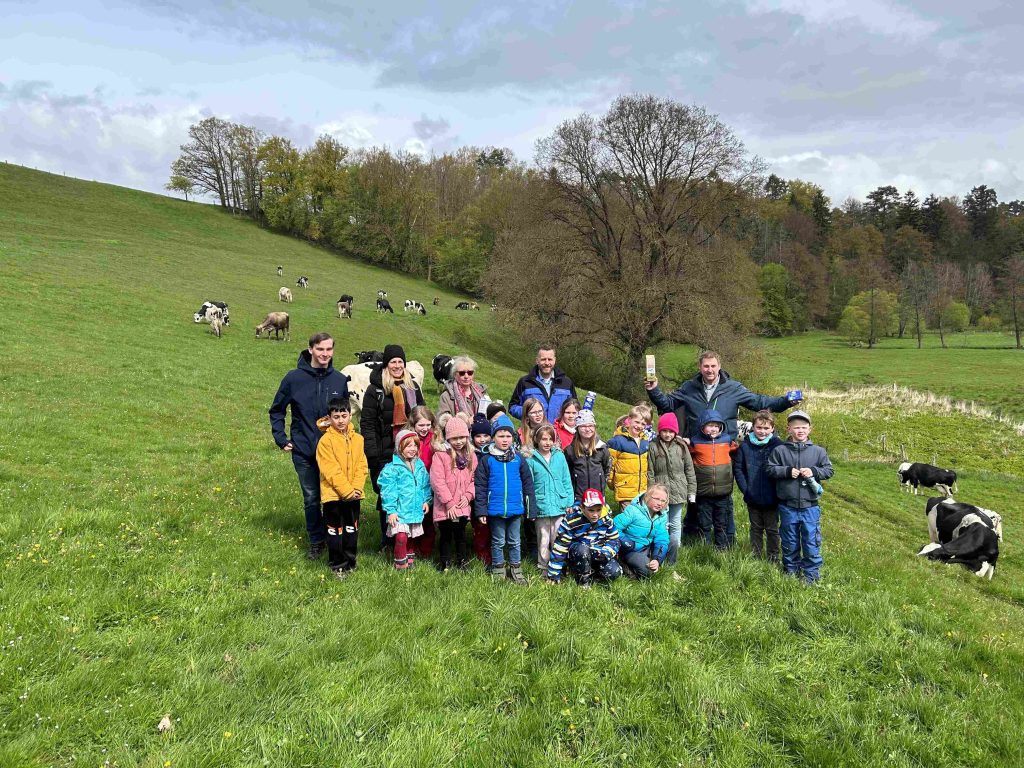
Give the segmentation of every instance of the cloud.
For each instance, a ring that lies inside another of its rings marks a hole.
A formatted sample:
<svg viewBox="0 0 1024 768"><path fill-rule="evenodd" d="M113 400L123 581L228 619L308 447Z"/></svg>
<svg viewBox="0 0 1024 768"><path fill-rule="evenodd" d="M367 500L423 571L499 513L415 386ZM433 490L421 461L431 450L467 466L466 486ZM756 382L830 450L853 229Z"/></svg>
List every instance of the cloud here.
<svg viewBox="0 0 1024 768"><path fill-rule="evenodd" d="M413 124L413 129L417 138L425 141L448 134L450 130L450 124L445 118L430 119L424 114L417 120Z"/></svg>

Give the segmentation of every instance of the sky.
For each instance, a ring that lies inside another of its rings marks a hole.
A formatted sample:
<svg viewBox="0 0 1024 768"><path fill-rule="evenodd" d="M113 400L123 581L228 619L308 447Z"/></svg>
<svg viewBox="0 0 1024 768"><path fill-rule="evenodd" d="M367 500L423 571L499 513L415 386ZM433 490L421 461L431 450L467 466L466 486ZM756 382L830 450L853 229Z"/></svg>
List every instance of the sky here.
<svg viewBox="0 0 1024 768"><path fill-rule="evenodd" d="M536 141L579 113L602 114L619 94L649 93L714 111L775 174L819 184L836 206L887 183L925 195L964 195L981 183L995 189L1001 202L1024 198L1024 5L1003 0L889 2L885 0L705 0L701 2L477 0L345 2L330 0L137 0L52 0L46 3L0 0L0 160L161 193L189 126L211 114L287 137L301 149L326 132L352 148L382 146L430 155L464 145L505 147L531 163Z"/></svg>

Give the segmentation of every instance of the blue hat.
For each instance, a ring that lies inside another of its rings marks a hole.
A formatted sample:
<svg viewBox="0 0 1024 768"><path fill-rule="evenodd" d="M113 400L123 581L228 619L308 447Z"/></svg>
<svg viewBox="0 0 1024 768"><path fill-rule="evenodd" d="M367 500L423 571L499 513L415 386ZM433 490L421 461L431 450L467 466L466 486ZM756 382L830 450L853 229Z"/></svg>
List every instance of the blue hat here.
<svg viewBox="0 0 1024 768"><path fill-rule="evenodd" d="M514 437L516 434L516 430L510 418L506 414L501 414L495 419L491 428L491 432L492 438L499 431L504 429L510 432Z"/></svg>

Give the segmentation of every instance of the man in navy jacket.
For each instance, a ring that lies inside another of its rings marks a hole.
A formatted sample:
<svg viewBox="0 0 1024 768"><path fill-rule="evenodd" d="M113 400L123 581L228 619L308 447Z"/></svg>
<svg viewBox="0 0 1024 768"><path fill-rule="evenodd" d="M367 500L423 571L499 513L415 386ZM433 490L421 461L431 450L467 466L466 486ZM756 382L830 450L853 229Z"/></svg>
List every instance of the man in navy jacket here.
<svg viewBox="0 0 1024 768"><path fill-rule="evenodd" d="M514 389L508 405L508 413L518 419L522 419L522 404L530 397L537 398L544 405L547 421L553 425L560 414L561 407L566 400L576 398L576 391L572 381L561 369L557 368L554 347L541 346L537 353L536 364L529 373L521 378Z"/></svg>
<svg viewBox="0 0 1024 768"><path fill-rule="evenodd" d="M322 433L317 426L317 420L328 414L327 404L330 400L338 398L349 400L348 377L333 368L334 340L328 333L322 332L313 335L309 341L309 349L300 353L296 368L288 372L282 380L269 411L270 423L274 440L279 448L290 453L302 492L309 545L308 558L313 559L320 557L326 546L326 530L321 511L320 500L319 470L316 460L316 447ZM291 409L291 425L290 438L285 431L285 415L289 405Z"/></svg>

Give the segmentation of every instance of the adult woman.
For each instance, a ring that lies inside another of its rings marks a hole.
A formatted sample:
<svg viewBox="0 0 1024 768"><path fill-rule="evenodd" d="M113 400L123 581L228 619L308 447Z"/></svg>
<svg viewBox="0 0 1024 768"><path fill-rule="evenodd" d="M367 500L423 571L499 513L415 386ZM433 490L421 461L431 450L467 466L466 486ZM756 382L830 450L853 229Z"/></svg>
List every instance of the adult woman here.
<svg viewBox="0 0 1024 768"><path fill-rule="evenodd" d="M412 409L425 404L421 390L406 370L406 356L402 346L393 344L385 346L383 355L384 361L371 372L368 386L363 398L360 420L360 432L364 439L364 451L366 456L373 488L378 496L377 505L382 535L382 545L386 543L387 522L381 505L378 478L384 467L391 462L394 451L394 438L398 431L404 428Z"/></svg>
<svg viewBox="0 0 1024 768"><path fill-rule="evenodd" d="M443 430L449 418L457 412L467 415L471 424L475 413L482 412L490 401L486 386L476 381L477 362L467 356L458 356L452 359L453 381L445 385L440 397L436 416L439 428Z"/></svg>
<svg viewBox="0 0 1024 768"><path fill-rule="evenodd" d="M668 490L666 486L656 483L632 500L612 521L619 532L621 543L618 557L628 572L642 579L648 578L658 571L668 552L669 542L667 523Z"/></svg>
<svg viewBox="0 0 1024 768"><path fill-rule="evenodd" d="M555 428L562 449L565 450L572 441L574 437L576 429L576 422L581 406L580 402L574 398L570 398L563 403L558 417L553 424Z"/></svg>

